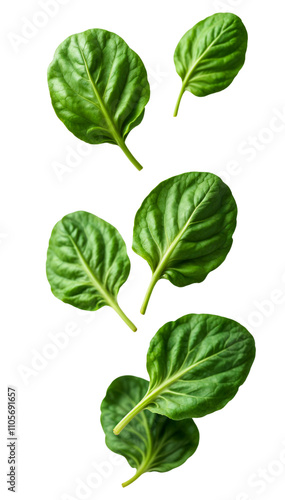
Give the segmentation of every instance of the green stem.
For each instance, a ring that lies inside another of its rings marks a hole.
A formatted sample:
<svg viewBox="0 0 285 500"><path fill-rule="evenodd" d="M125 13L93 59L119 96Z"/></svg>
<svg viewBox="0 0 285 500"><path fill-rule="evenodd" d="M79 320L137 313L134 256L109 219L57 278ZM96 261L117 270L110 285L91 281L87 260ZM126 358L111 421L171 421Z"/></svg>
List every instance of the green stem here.
<svg viewBox="0 0 285 500"><path fill-rule="evenodd" d="M131 162L139 171L143 169L142 165L140 164L132 154L126 145L124 141L117 138L116 139L117 143L120 147L127 157Z"/></svg>
<svg viewBox="0 0 285 500"><path fill-rule="evenodd" d="M120 434L120 433L133 418L137 415L147 406L149 402L149 397L148 399L147 394L127 415L117 424L113 430L114 434L116 435Z"/></svg>
<svg viewBox="0 0 285 500"><path fill-rule="evenodd" d="M145 472L144 468L139 468L141 469L138 469L134 476L130 478L130 479L123 483L122 482L122 487L125 487L131 484L132 483L138 478Z"/></svg>
<svg viewBox="0 0 285 500"><path fill-rule="evenodd" d="M179 108L181 100L182 97L185 89L184 90L184 85L182 85L181 90L179 94L178 99L176 103L176 106L175 107L173 116L176 117L178 113Z"/></svg>
<svg viewBox="0 0 285 500"><path fill-rule="evenodd" d="M140 312L144 315L146 311L149 300L154 287L157 282L159 278L159 275L155 272L153 275L148 288L142 304Z"/></svg>
<svg viewBox="0 0 285 500"><path fill-rule="evenodd" d="M125 314L122 310L117 303L116 303L112 304L113 309L117 312L117 313L129 327L133 332L137 331L137 329L136 327L131 321Z"/></svg>

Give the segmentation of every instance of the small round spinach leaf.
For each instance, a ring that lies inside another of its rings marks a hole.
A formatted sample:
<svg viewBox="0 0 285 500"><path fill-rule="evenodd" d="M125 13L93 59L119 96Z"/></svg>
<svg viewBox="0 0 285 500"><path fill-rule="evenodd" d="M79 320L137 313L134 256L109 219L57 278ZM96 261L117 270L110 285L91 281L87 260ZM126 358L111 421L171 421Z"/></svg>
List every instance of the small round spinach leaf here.
<svg viewBox="0 0 285 500"><path fill-rule="evenodd" d="M175 420L190 418L201 417L221 409L235 396L240 386L245 382L255 357L255 345L254 338L245 328L235 321L218 316L203 314L191 314L180 318L176 321L167 323L158 331L151 341L147 356L147 367L150 378L149 387L145 395L141 400L114 428L114 433L119 434L130 421L143 410L149 410Z"/></svg>
<svg viewBox="0 0 285 500"><path fill-rule="evenodd" d="M50 239L47 254L46 270L52 293L61 300L78 308L90 311L95 311L106 305L113 308L134 332L136 328L119 307L117 297L120 287L124 284L128 277L130 270L130 263L127 253L125 244L119 232L112 225L90 213L82 211L78 211L67 215L54 226Z"/></svg>
<svg viewBox="0 0 285 500"><path fill-rule="evenodd" d="M182 78L182 87L175 107L174 116L177 116L178 111L181 99L186 89L196 96L202 97L221 91L230 85L244 64L248 38L246 28L239 17L230 13L217 13L199 22L182 37L177 46L174 55L174 61L177 73Z"/></svg>
<svg viewBox="0 0 285 500"><path fill-rule="evenodd" d="M181 287L195 283L202 282L210 272L218 267L225 259L232 245L232 236L236 226L237 207L229 187L217 176L211 173L191 172L175 176L159 184L146 198L143 202L135 217L133 236L133 250L147 261L152 271L152 278L140 312L144 314L153 289L157 281L162 278L168 280L176 286Z"/></svg>
<svg viewBox="0 0 285 500"><path fill-rule="evenodd" d="M199 441L199 432L192 419L186 419L180 422L176 422L160 415L156 415L148 411L140 413L119 436L115 436L113 432L114 425L144 397L148 387L148 382L144 379L131 376L124 376L114 380L108 389L105 397L101 405L101 423L106 436L106 444L110 450L124 456L132 467L137 469L136 474L129 480L125 482L123 486L129 485L145 472L155 471L160 472L166 472L183 464L196 451Z"/></svg>
<svg viewBox="0 0 285 500"><path fill-rule="evenodd" d="M55 53L54 58L48 69L48 83L53 107L58 117L75 136L84 141L91 144L109 143L118 145L139 171L142 167L133 156L125 144L125 140L130 131L142 121L145 107L150 97L150 89L145 68L140 58L118 35L102 29L91 29L81 33L72 35L60 44Z"/></svg>

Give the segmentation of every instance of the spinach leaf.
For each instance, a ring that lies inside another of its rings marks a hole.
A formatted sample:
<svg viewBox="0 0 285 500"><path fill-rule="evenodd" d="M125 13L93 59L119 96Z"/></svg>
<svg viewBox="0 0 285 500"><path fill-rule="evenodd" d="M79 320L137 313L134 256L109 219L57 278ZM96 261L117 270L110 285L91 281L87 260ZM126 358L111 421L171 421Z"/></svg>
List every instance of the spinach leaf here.
<svg viewBox="0 0 285 500"><path fill-rule="evenodd" d="M153 273L151 281L141 308L141 313L144 314L152 291L157 281L162 278L167 279L174 285L181 287L194 283L202 282L206 277L208 273L218 267L225 259L232 245L232 237L236 224L237 206L228 186L216 175L209 173L192 172L175 176L161 183L146 197L136 215L135 219L133 237L133 250L147 261Z"/></svg>
<svg viewBox="0 0 285 500"><path fill-rule="evenodd" d="M139 56L117 35L108 31L99 29L91 29L81 33L72 35L59 45L55 53L54 58L48 69L48 83L53 107L58 117L75 136L84 141L91 144L109 143L118 145L138 170L143 168L134 157L125 144L125 140L130 131L142 121L144 114L144 109L150 97L150 89L145 68Z"/></svg>
<svg viewBox="0 0 285 500"><path fill-rule="evenodd" d="M122 485L124 487L132 483L145 472L155 471L160 472L166 472L183 464L196 451L199 441L199 431L191 418L178 422L150 412L143 412L133 420L120 436L114 436L113 431L114 425L141 400L148 388L148 382L144 379L131 376L125 376L116 379L111 384L101 405L101 423L106 436L106 444L110 450L124 456L132 467L137 469L136 474Z"/></svg>
<svg viewBox="0 0 285 500"><path fill-rule="evenodd" d="M243 326L232 320L217 316L203 314L199 315L191 314L183 317L174 322L166 323L156 334L151 341L147 356L147 368L150 378L149 387L145 395L141 400L114 428L114 433L119 434L130 421L144 409L177 420L188 418L201 417L223 408L237 393L239 386L243 384L247 377L255 357L255 343L253 337Z"/></svg>
<svg viewBox="0 0 285 500"><path fill-rule="evenodd" d="M174 116L177 116L180 102L185 90L192 92L195 96L202 97L222 90L229 86L244 64L248 38L246 28L239 17L230 13L217 13L205 19L197 24L187 32L181 39L176 48L174 55L174 61L177 73L182 78L182 87L175 107Z"/></svg>
<svg viewBox="0 0 285 500"><path fill-rule="evenodd" d="M50 239L47 254L46 270L52 293L61 300L78 308L90 311L95 311L106 305L112 307L132 330L136 332L136 327L126 316L118 305L117 296L120 288L127 280L130 270L130 262L126 250L126 246L119 232L112 225L90 213L82 211L78 211L67 215L54 226Z"/></svg>

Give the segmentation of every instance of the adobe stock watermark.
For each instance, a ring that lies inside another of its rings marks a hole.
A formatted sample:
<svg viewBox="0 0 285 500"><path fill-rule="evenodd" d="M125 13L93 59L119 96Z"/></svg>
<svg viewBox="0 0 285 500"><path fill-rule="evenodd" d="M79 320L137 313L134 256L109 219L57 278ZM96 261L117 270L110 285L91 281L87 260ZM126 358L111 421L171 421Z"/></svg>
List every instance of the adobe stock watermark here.
<svg viewBox="0 0 285 500"><path fill-rule="evenodd" d="M65 493L61 494L60 499L63 500L88 500L93 494L97 490L112 476L115 471L117 467L121 466L125 461L123 457L114 454L110 454L106 460L98 462L96 461L92 462L90 470L84 478L78 477L75 479L75 483L74 490L70 493Z"/></svg>
<svg viewBox="0 0 285 500"><path fill-rule="evenodd" d="M248 3L249 0L214 0L213 5L215 9L220 10L226 11L228 9L232 7L238 7L242 5L243 4Z"/></svg>
<svg viewBox="0 0 285 500"><path fill-rule="evenodd" d="M253 134L248 136L238 145L236 158L229 161L224 169L218 172L218 175L227 183L234 177L238 176L244 172L245 168L243 161L243 158L249 164L253 162L260 154L270 147L276 138L276 137L285 132L285 106L278 108L272 108L271 116L265 126Z"/></svg>
<svg viewBox="0 0 285 500"><path fill-rule="evenodd" d="M285 304L285 272L281 276L281 280L280 286L273 289L265 294L262 299L254 300L253 303L254 308L247 314L245 318L240 318L241 323L250 330L250 328L258 328L262 327L266 320L273 316L278 308Z"/></svg>
<svg viewBox="0 0 285 500"><path fill-rule="evenodd" d="M21 49L28 44L33 39L49 24L50 20L56 16L63 6L69 4L71 0L38 0L38 9L29 17L21 17L21 26L18 32L11 31L7 33L7 37L15 53L19 53Z"/></svg>
<svg viewBox="0 0 285 500"><path fill-rule="evenodd" d="M0 232L0 248L3 243L4 243L8 236L6 233Z"/></svg>
<svg viewBox="0 0 285 500"><path fill-rule="evenodd" d="M58 181L58 182L62 183L66 176L71 174L83 164L85 159L91 156L92 153L94 153L94 146L81 141L82 142L77 142L72 145L69 144L65 146L63 153L63 159L57 160L52 160L51 165L52 170Z"/></svg>
<svg viewBox="0 0 285 500"><path fill-rule="evenodd" d="M150 85L151 93L152 93L160 87L167 79L169 75L170 74L163 69L162 69L160 65L157 64L155 67L150 66L147 66L148 80Z"/></svg>
<svg viewBox="0 0 285 500"><path fill-rule="evenodd" d="M283 476L284 479L285 475L285 438L281 444L281 448L279 453L276 458L270 461L259 468L253 473L248 477L246 488L241 492L236 495L234 500L254 500L265 493L267 489Z"/></svg>
<svg viewBox="0 0 285 500"><path fill-rule="evenodd" d="M29 357L29 361L25 363L21 363L17 366L17 370L25 386L27 386L39 376L43 371L47 370L51 363L56 359L64 352L72 342L72 340L82 334L86 325L90 325L97 316L92 312L77 309L76 314L80 319L76 321L68 321L59 331L47 333L48 340L38 349L31 349Z"/></svg>
<svg viewBox="0 0 285 500"><path fill-rule="evenodd" d="M82 141L79 141L75 143L66 145L62 153L62 158L51 161L51 167L53 172L59 183L62 183L66 178L68 176L76 171L79 167L83 165L85 160L93 154L96 150L94 145L88 144ZM152 93L164 83L169 74L158 65L154 67L148 67L148 77Z"/></svg>
<svg viewBox="0 0 285 500"><path fill-rule="evenodd" d="M56 332L49 332L47 335L49 340L39 349L32 349L30 353L30 360L27 364L22 363L17 366L17 370L23 382L27 387L39 374L46 370L50 363L58 357L62 351L64 351L70 344L71 340L79 335L82 331L77 322L71 321L64 326L64 328Z"/></svg>

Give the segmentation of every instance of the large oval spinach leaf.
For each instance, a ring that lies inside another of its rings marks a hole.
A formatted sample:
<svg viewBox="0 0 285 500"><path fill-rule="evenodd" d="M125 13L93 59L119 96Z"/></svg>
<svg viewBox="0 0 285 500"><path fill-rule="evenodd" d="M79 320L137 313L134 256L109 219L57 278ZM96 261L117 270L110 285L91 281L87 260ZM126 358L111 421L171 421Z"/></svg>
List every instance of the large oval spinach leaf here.
<svg viewBox="0 0 285 500"><path fill-rule="evenodd" d="M175 107L174 116L177 116L178 111L181 99L186 89L187 90L199 97L208 95L222 90L229 86L244 64L247 45L247 30L239 17L230 13L217 13L205 19L197 24L184 35L177 46L174 55L174 61L177 73L182 78L182 87Z"/></svg>
<svg viewBox="0 0 285 500"><path fill-rule="evenodd" d="M54 226L49 243L46 267L47 277L54 295L61 300L78 308L90 311L95 311L106 305L113 308L134 332L136 328L123 312L117 302L117 295L121 286L126 282L130 269L130 263L127 253L125 244L117 229L105 221L88 212L78 211L65 216Z"/></svg>
<svg viewBox="0 0 285 500"><path fill-rule="evenodd" d="M149 99L150 89L145 68L139 56L117 35L108 31L99 29L91 29L84 32L71 36L59 45L55 53L54 58L48 69L48 81L52 103L57 116L76 137L88 143L93 144L109 143L118 145L139 171L143 168L133 156L125 144L125 140L130 131L142 121L145 107Z"/></svg>
<svg viewBox="0 0 285 500"><path fill-rule="evenodd" d="M161 183L146 197L136 215L135 219L133 237L133 250L147 261L151 268L153 275L140 312L144 314L152 291L157 281L162 278L167 279L173 284L180 287L203 281L209 272L218 267L225 259L232 245L232 237L236 224L237 206L228 186L216 175L209 173L192 172L175 176Z"/></svg>
<svg viewBox="0 0 285 500"><path fill-rule="evenodd" d="M147 356L147 367L150 378L149 387L145 395L141 400L114 428L114 433L119 434L130 421L143 410L147 409L155 413L163 415L175 420L187 418L201 417L223 408L237 393L239 386L243 384L247 377L255 357L255 343L253 337L243 326L232 320L217 316L203 314L199 315L191 314L183 317L174 322L166 323L156 334L151 341Z"/></svg>
<svg viewBox="0 0 285 500"><path fill-rule="evenodd" d="M120 436L115 436L113 432L114 425L144 397L148 387L148 382L144 379L131 376L125 376L117 379L112 382L101 405L101 423L106 436L106 444L110 450L124 456L132 467L137 469L135 475L129 480L123 483L123 487L129 485L144 473L152 471L165 472L182 465L196 451L199 441L199 431L191 418L178 422L150 412L142 412L133 420Z"/></svg>

